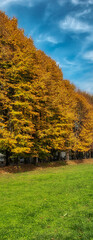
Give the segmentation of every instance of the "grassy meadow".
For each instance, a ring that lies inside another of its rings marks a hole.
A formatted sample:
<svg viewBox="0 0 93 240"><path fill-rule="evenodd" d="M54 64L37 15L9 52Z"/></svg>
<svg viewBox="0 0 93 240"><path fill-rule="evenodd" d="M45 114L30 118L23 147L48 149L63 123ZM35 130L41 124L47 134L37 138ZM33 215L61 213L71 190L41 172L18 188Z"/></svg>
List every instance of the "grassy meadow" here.
<svg viewBox="0 0 93 240"><path fill-rule="evenodd" d="M62 166L58 167L41 169L41 170L37 168L35 171L29 172L9 174L2 174L0 177L0 240L93 240L93 164L77 164L79 165Z"/></svg>

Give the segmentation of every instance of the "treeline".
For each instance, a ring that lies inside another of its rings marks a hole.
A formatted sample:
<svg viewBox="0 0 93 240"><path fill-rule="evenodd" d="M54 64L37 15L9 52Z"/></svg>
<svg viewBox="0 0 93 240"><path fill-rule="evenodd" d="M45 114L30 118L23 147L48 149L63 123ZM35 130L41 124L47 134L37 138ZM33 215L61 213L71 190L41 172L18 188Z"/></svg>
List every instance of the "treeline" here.
<svg viewBox="0 0 93 240"><path fill-rule="evenodd" d="M47 159L53 150L59 152L63 150L67 152L67 158L69 154L70 149L75 152L85 152L91 149L91 145L93 141L93 96L76 90L75 86L67 80L63 80L63 75L61 70L54 60L53 60L40 50L36 49L31 38L26 37L23 30L18 29L17 20L16 18L10 19L2 12L0 12L0 146L1 152L6 153L7 158L10 157L29 157L29 156L42 159Z"/></svg>

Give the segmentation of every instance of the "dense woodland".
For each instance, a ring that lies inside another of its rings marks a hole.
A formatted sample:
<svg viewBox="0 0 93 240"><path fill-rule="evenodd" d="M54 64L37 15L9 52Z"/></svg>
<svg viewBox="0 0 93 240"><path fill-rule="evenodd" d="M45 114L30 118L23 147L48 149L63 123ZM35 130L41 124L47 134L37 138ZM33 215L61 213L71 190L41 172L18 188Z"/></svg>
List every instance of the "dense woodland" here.
<svg viewBox="0 0 93 240"><path fill-rule="evenodd" d="M93 141L93 96L78 90L67 80L63 80L63 75L61 70L54 60L49 57L42 51L36 49L31 38L25 37L23 29L18 29L17 18L10 19L2 12L0 12L0 152L5 153L8 162L9 158L19 159L17 157L29 157L42 159L44 160L51 159L53 152L58 152L65 151L67 154L67 158L69 158L69 151L72 151L74 155L78 152L84 153L91 150L91 146Z"/></svg>

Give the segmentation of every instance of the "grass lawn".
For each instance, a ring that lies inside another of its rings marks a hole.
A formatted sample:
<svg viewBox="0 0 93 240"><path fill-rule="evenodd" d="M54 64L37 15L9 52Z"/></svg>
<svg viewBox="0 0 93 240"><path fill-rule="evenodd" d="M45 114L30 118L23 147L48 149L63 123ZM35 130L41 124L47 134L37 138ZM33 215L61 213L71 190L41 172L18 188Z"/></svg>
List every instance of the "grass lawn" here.
<svg viewBox="0 0 93 240"><path fill-rule="evenodd" d="M77 164L79 165L59 166L61 167L48 168L41 170L37 168L37 170L31 172L17 173L11 174L7 173L0 176L0 240L55 240L93 240L93 164Z"/></svg>

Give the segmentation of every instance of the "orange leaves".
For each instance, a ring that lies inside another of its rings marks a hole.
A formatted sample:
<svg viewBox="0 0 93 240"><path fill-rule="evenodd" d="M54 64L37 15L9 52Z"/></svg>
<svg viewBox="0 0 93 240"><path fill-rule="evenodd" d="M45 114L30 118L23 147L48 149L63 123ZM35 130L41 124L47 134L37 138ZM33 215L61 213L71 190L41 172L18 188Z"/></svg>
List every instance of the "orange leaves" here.
<svg viewBox="0 0 93 240"><path fill-rule="evenodd" d="M44 54L46 53L36 49L31 38L27 38L24 34L23 30L17 28L17 21L14 17L11 21L4 13L0 12L0 54L0 127L0 149L10 149L10 152L15 155L32 154L32 156L39 156L41 157L50 153L51 149L60 150L77 150L86 151L92 143L93 129L93 103L92 98L85 94L77 92L74 85L67 80L63 80L63 75L61 69L56 64L56 62L49 57Z"/></svg>
<svg viewBox="0 0 93 240"><path fill-rule="evenodd" d="M92 144L93 138L93 108L87 100L87 98L81 93L77 93L76 97L77 103L76 111L78 123L77 134L78 139L77 148L80 151L86 151L90 149L90 145Z"/></svg>

